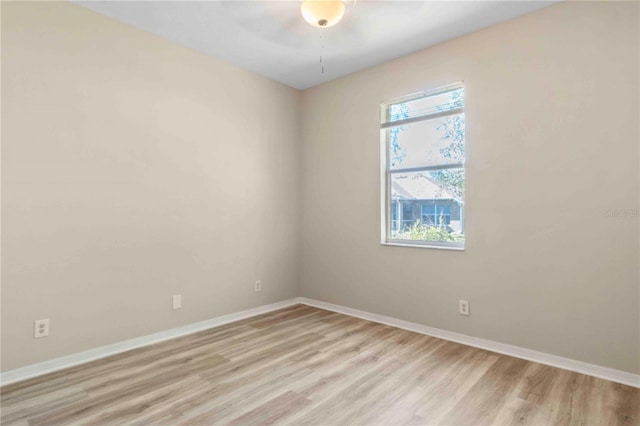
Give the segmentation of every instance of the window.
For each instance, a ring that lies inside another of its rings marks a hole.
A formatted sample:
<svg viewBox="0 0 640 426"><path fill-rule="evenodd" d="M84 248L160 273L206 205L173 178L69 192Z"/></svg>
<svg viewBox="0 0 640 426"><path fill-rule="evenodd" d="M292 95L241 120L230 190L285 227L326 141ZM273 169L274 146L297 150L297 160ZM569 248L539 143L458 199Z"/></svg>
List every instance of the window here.
<svg viewBox="0 0 640 426"><path fill-rule="evenodd" d="M422 204L421 209L421 219L422 223L434 226L437 225L450 225L451 221L451 209L450 205L426 204Z"/></svg>
<svg viewBox="0 0 640 426"><path fill-rule="evenodd" d="M415 94L381 104L382 176L382 243L438 247L464 248L465 128L464 105L464 88L460 83L432 91Z"/></svg>

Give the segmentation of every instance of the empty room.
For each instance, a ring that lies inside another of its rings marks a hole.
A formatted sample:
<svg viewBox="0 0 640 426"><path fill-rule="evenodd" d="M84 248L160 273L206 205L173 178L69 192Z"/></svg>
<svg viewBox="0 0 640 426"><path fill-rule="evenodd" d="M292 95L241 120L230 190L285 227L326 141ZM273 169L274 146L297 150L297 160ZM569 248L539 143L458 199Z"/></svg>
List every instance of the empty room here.
<svg viewBox="0 0 640 426"><path fill-rule="evenodd" d="M26 1L1 1L1 197L0 424L5 425L535 425L640 426L640 1L375 1L371 0L227 1Z"/></svg>

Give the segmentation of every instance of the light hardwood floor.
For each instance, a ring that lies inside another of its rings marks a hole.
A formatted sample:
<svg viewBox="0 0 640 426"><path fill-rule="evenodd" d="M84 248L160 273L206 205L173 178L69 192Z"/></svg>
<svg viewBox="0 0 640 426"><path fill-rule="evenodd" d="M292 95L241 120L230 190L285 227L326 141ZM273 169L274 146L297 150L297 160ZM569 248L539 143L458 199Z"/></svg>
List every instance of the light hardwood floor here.
<svg viewBox="0 0 640 426"><path fill-rule="evenodd" d="M538 425L639 425L640 390L594 378L302 305L293 307L125 353L1 388L1 424L53 425L60 424L123 425L128 424L310 424L333 425L353 424Z"/></svg>

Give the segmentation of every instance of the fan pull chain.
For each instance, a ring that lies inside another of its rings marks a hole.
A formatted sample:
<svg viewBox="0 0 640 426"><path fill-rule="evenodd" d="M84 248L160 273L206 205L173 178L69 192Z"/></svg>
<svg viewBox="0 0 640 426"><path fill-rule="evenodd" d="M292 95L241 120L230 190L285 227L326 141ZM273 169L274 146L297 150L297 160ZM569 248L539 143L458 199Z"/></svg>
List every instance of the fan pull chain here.
<svg viewBox="0 0 640 426"><path fill-rule="evenodd" d="M324 68L323 57L324 47L324 41L322 35L320 35L321 45L320 64L321 71L321 75L324 75L325 70Z"/></svg>

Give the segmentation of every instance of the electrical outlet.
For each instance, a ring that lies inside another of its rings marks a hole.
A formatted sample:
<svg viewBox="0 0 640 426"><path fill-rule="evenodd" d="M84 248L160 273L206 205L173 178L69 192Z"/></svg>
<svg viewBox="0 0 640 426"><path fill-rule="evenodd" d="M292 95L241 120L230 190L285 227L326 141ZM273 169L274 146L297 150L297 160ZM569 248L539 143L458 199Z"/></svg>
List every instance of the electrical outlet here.
<svg viewBox="0 0 640 426"><path fill-rule="evenodd" d="M181 295L177 294L179 295L173 295L173 299L172 300L173 304L173 308L174 310L179 309L181 309L182 306Z"/></svg>
<svg viewBox="0 0 640 426"><path fill-rule="evenodd" d="M260 280L257 280L256 279L254 288L255 292L260 292L262 287L261 282Z"/></svg>
<svg viewBox="0 0 640 426"><path fill-rule="evenodd" d="M470 312L469 311L469 302L466 300L459 300L459 313L462 315L468 316Z"/></svg>
<svg viewBox="0 0 640 426"><path fill-rule="evenodd" d="M34 323L34 338L41 338L49 336L49 319L39 319L41 320L36 320Z"/></svg>

